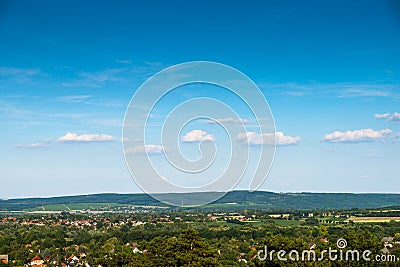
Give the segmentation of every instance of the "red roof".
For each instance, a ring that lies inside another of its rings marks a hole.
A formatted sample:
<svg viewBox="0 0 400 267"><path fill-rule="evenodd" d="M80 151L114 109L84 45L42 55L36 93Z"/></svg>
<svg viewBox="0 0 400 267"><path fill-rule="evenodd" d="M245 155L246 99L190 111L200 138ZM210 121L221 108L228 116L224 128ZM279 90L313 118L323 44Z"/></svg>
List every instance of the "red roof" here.
<svg viewBox="0 0 400 267"><path fill-rule="evenodd" d="M39 256L36 255L31 261L42 260Z"/></svg>

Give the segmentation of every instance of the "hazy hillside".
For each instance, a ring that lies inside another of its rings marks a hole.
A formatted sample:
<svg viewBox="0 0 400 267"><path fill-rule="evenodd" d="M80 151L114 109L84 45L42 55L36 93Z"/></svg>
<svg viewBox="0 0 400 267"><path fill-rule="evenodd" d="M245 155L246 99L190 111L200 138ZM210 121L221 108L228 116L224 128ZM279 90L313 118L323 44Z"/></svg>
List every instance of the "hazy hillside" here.
<svg viewBox="0 0 400 267"><path fill-rule="evenodd" d="M400 206L400 194L367 194L323 193L282 193L264 192L232 191L208 207L223 207L231 209L240 208L282 209L332 209L355 208L374 208L390 206ZM153 205L164 206L166 205L145 194L97 194L93 195L70 196L46 198L32 198L20 199L0 200L0 211L17 211L29 209L44 205L55 204L99 203L114 203L134 205ZM209 192L205 193L194 193L184 194L185 198L190 199L195 194L200 194L205 198L210 197L214 192ZM177 194L167 194L170 199L174 198ZM226 207L225 203L230 203L229 207Z"/></svg>

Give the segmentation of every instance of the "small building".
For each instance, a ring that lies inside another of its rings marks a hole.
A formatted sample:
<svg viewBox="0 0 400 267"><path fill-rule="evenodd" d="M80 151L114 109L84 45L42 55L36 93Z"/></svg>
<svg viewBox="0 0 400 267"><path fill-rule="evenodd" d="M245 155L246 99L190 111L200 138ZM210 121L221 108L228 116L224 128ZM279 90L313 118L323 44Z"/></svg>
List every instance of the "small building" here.
<svg viewBox="0 0 400 267"><path fill-rule="evenodd" d="M2 262L6 264L8 263L8 255L0 255L0 262Z"/></svg>
<svg viewBox="0 0 400 267"><path fill-rule="evenodd" d="M270 214L269 217L275 219L281 218L281 214Z"/></svg>
<svg viewBox="0 0 400 267"><path fill-rule="evenodd" d="M383 247L385 248L381 249L381 252L384 254L390 254L390 252L388 248L387 247Z"/></svg>
<svg viewBox="0 0 400 267"><path fill-rule="evenodd" d="M394 239L394 237L384 237L384 239L383 237L381 241L384 242L392 242Z"/></svg>
<svg viewBox="0 0 400 267"><path fill-rule="evenodd" d="M68 266L73 265L79 262L79 258L73 254L67 259Z"/></svg>
<svg viewBox="0 0 400 267"><path fill-rule="evenodd" d="M136 247L134 247L133 252L133 253L137 254L135 253L144 253L141 251Z"/></svg>
<svg viewBox="0 0 400 267"><path fill-rule="evenodd" d="M43 260L38 256L36 256L31 260L30 265L33 267L46 267L46 264L44 264L44 260Z"/></svg>

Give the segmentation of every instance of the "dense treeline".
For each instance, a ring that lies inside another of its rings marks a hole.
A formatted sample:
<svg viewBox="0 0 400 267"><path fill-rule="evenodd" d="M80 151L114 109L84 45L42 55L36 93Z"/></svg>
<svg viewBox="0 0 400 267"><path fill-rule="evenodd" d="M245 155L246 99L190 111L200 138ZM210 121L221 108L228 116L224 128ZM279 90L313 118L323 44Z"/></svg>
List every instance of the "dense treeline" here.
<svg viewBox="0 0 400 267"><path fill-rule="evenodd" d="M147 223L134 226L126 223L128 217L123 215L97 216L72 215L58 216L29 217L15 221L0 224L0 254L8 254L11 262L8 266L23 265L29 262L37 254L46 261L49 266L57 266L73 255L85 254L85 260L89 265L116 266L230 266L239 265L262 266L395 266L396 263L358 262L330 261L326 259L322 261L281 261L276 258L261 261L257 256L267 245L269 251L290 250L309 250L312 243L317 254L329 247L336 247L336 239L343 238L347 240L349 249L370 250L375 255L380 254L383 246L382 237L395 237L393 243L400 240L400 223L395 222L367 224L324 225L317 222L295 226L281 226L269 221L263 221L256 223L214 222L153 222L159 214L140 214L140 219L147 220ZM391 253L400 257L399 250L392 249ZM181 216L180 212L174 216ZM71 222L67 224L59 222ZM89 220L91 224L86 225ZM25 222L35 222L30 224Z"/></svg>

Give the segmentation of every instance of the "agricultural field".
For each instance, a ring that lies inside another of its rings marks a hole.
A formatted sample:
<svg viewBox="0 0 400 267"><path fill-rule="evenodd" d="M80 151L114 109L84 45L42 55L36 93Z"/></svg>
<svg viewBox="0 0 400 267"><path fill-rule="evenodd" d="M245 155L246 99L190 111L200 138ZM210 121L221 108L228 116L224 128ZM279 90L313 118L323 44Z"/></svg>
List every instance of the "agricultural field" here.
<svg viewBox="0 0 400 267"><path fill-rule="evenodd" d="M377 223L388 222L393 221L400 222L400 217L352 217L345 221L351 221L355 223Z"/></svg>

